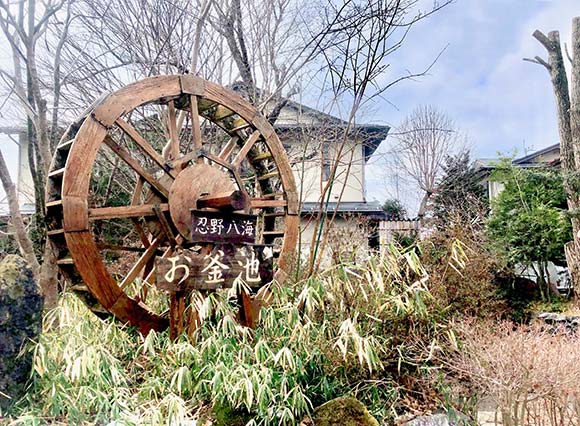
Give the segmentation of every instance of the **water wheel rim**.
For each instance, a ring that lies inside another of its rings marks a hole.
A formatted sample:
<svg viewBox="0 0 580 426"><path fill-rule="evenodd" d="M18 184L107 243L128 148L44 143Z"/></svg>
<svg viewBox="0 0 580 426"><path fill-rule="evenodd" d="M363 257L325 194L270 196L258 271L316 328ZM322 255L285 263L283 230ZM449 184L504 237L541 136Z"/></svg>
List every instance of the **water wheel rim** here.
<svg viewBox="0 0 580 426"><path fill-rule="evenodd" d="M66 161L66 166L62 174L62 187L61 192L63 232L67 247L75 267L91 292L106 309L118 318L138 328L143 332L166 329L168 323L166 318L149 310L147 306L127 295L108 270L100 254L90 228L90 211L88 203L90 174L98 151L105 142L109 131L128 112L152 102L173 102L180 97L187 96L197 101L203 99L235 112L254 132L258 132L271 154L276 165L283 190L285 208L284 225L284 236L279 263L278 281L283 281L291 266L298 235L298 199L294 179L283 147L270 123L252 106L238 95L219 86L193 76L161 76L146 79L126 86L103 99L88 114L77 132ZM240 158L224 162L234 170L240 164ZM237 130L231 128L232 136ZM245 145L240 148L243 153Z"/></svg>

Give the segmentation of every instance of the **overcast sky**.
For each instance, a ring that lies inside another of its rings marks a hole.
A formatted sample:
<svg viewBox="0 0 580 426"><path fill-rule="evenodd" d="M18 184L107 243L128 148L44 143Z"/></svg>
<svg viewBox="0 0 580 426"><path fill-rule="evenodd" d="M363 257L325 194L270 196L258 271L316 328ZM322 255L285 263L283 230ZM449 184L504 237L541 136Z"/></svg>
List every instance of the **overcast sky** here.
<svg viewBox="0 0 580 426"><path fill-rule="evenodd" d="M544 32L559 30L563 41L569 44L572 17L580 15L580 0L458 0L434 16L417 24L392 62L413 72L425 68L442 49L447 48L428 75L416 81L407 81L389 91L386 96L392 105L385 102L373 116L374 120L395 126L419 104L433 104L451 117L462 130L468 135L475 157L495 157L499 151L508 154L516 148L520 156L526 150L537 150L558 142L557 123L553 96L548 73L543 67L522 61L523 57L546 56L544 49L531 35L536 28ZM367 168L367 199L383 200L396 195L395 179L385 171L379 154L387 152L390 144L388 139L380 149L374 165ZM399 197L413 209L416 196L399 185Z"/></svg>
<svg viewBox="0 0 580 426"><path fill-rule="evenodd" d="M406 81L390 89L385 95L386 100L374 104L374 111L368 115L369 121L395 126L416 107L423 104L431 104L448 114L468 136L475 157L496 157L498 152L509 154L516 150L519 155L554 144L558 139L554 101L548 73L543 67L522 61L522 57L546 56L542 47L531 35L536 28L546 32L556 29L560 30L562 39L568 42L570 38L571 18L580 15L580 0L457 0L453 4L414 26L403 47L390 58L391 68L383 77L386 84L406 71L416 72L425 69L441 51L446 49L428 75L414 81ZM367 169L367 199L383 201L387 198L399 197L409 208L413 215L420 194L406 186L401 177L385 166L392 141L388 139L379 149ZM0 135L2 150L15 172L16 147ZM0 48L5 56L6 45ZM0 205L4 195L0 192Z"/></svg>

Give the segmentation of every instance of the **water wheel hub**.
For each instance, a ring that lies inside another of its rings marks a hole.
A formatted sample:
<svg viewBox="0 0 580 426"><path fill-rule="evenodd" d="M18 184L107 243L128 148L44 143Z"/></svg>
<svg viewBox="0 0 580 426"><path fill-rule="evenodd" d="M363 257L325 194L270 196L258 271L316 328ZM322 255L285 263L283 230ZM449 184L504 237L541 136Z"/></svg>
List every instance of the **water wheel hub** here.
<svg viewBox="0 0 580 426"><path fill-rule="evenodd" d="M206 164L194 164L188 167L179 174L171 186L169 193L169 207L171 218L175 226L181 235L187 239L190 239L191 215L191 209L196 209L198 199L205 195L210 195L220 193L227 191L233 191L235 187L228 173Z"/></svg>

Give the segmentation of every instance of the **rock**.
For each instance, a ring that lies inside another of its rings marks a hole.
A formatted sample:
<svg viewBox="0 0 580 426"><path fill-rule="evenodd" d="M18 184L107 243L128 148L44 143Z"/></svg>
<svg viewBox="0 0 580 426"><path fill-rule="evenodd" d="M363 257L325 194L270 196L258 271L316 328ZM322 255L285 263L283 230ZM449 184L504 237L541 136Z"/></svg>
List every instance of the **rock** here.
<svg viewBox="0 0 580 426"><path fill-rule="evenodd" d="M356 399L351 397L341 397L329 401L318 407L314 411L313 421L315 426L379 426L378 420L372 417L364 405Z"/></svg>
<svg viewBox="0 0 580 426"><path fill-rule="evenodd" d="M42 317L43 299L40 293L40 289L34 279L32 272L25 261L21 257L14 255L8 255L0 263L0 405L0 410L4 410L24 393L26 382L30 375L32 363L32 353L28 352L20 354L23 345L31 340L36 340L42 329Z"/></svg>
<svg viewBox="0 0 580 426"><path fill-rule="evenodd" d="M563 331L570 334L574 334L577 332L580 321L580 317L576 316L568 316L560 314L554 313L545 313L541 313L537 316L538 320L545 324L546 324L546 329L551 333L556 333L560 331Z"/></svg>
<svg viewBox="0 0 580 426"><path fill-rule="evenodd" d="M469 425L476 424L475 422L469 420L469 418L459 413L438 413L436 414L416 417L402 424L405 426L465 426Z"/></svg>

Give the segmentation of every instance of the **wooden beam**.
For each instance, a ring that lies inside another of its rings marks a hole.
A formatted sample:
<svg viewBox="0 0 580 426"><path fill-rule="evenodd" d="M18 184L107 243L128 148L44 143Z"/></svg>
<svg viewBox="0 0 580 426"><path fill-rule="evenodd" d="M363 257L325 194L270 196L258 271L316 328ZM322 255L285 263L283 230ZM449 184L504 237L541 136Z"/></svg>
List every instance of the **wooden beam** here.
<svg viewBox="0 0 580 426"><path fill-rule="evenodd" d="M152 187L166 198L168 198L168 190L151 174L144 169L139 163L129 152L114 141L110 136L106 136L104 142L116 154L127 164L148 182Z"/></svg>
<svg viewBox="0 0 580 426"><path fill-rule="evenodd" d="M167 122L170 140L170 151L172 159L177 159L180 153L179 140L179 133L177 128L176 112L173 99L168 104L168 111Z"/></svg>
<svg viewBox="0 0 580 426"><path fill-rule="evenodd" d="M252 134L244 144L240 150L237 154L232 163L235 168L239 167L242 162L247 155L250 150L253 146L258 140L260 136L260 132L256 130Z"/></svg>
<svg viewBox="0 0 580 426"><path fill-rule="evenodd" d="M154 282L153 278L155 277L156 269L155 264L154 266L151 270L146 276L144 280L148 283L152 285L154 284ZM161 257L161 258L165 259L170 256L174 253L174 248L172 247L168 247Z"/></svg>
<svg viewBox="0 0 580 426"><path fill-rule="evenodd" d="M163 231L172 246L176 246L176 241L175 236L171 228L171 227L159 205L155 205L153 208L154 212L157 217Z"/></svg>
<svg viewBox="0 0 580 426"><path fill-rule="evenodd" d="M96 244L98 249L103 250L121 251L138 252L142 252L146 251L146 247L138 247L124 246L112 244L104 243L97 242Z"/></svg>
<svg viewBox="0 0 580 426"><path fill-rule="evenodd" d="M151 204L145 204L143 205L135 205L115 207L89 208L88 212L89 220L100 220L120 218L131 218L153 216L157 216L154 209L155 205ZM169 206L167 203L159 204L159 208L163 211L169 211Z"/></svg>
<svg viewBox="0 0 580 426"><path fill-rule="evenodd" d="M230 139L223 147L218 156L221 159L227 161L227 159L231 154L236 145L238 140L239 140L239 137L235 136Z"/></svg>
<svg viewBox="0 0 580 426"><path fill-rule="evenodd" d="M161 155L147 142L131 124L120 118L116 120L116 123L123 131L126 134L140 147L143 152L147 155L156 163L168 174L173 178L177 177L176 176L176 172L169 168L167 163Z"/></svg>
<svg viewBox="0 0 580 426"><path fill-rule="evenodd" d="M237 190L234 190L200 197L197 201L197 208L210 208L230 210L241 210L246 209L248 203L246 198L242 192Z"/></svg>
<svg viewBox="0 0 580 426"><path fill-rule="evenodd" d="M231 116L235 114L236 114L236 112L231 110L228 108L221 105L218 105L214 113L210 118L216 121L219 121L223 119Z"/></svg>
<svg viewBox="0 0 580 426"><path fill-rule="evenodd" d="M287 201L285 200L268 199L258 198L253 198L255 199L251 199L250 204L252 209L259 208L282 207L288 206L287 205Z"/></svg>
<svg viewBox="0 0 580 426"><path fill-rule="evenodd" d="M137 182L133 194L132 193L131 205L139 205L141 201L141 195L143 187L145 181L141 176L137 175ZM148 247L150 245L150 241L137 217L132 217L131 219L133 223L137 233L144 247Z"/></svg>
<svg viewBox="0 0 580 426"><path fill-rule="evenodd" d="M202 147L202 138L200 124L198 106L198 100L197 96L193 95L190 98L190 110L192 122L192 135L191 135L193 142L193 147L197 150Z"/></svg>
<svg viewBox="0 0 580 426"><path fill-rule="evenodd" d="M156 251L159 246L161 239L159 237L154 239L150 246L146 250L122 281L119 285L122 290L123 290L134 281L150 259L154 256Z"/></svg>
<svg viewBox="0 0 580 426"><path fill-rule="evenodd" d="M233 165L217 156L214 155L206 152L205 153L204 151L202 155L211 161L231 171L235 170L234 169Z"/></svg>

